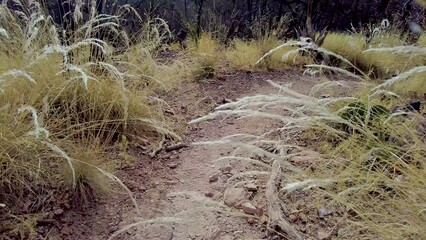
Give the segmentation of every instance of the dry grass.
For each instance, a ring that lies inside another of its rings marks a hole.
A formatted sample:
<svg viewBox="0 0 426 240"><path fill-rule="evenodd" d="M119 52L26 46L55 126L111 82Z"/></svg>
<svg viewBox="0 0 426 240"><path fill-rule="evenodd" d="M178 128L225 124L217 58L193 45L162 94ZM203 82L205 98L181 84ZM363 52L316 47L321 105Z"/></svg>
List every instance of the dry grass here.
<svg viewBox="0 0 426 240"><path fill-rule="evenodd" d="M333 236L344 239L426 239L426 232L423 225L426 214L425 167L426 151L426 127L425 108L421 112L406 110L407 102L412 99L422 99L426 85L424 81L424 63L410 63L400 67L401 74L387 80L382 84L371 83L366 76L364 87L349 97L340 97L320 98L316 97L327 87L333 86L333 82L323 83L313 88L312 95L308 96L295 92L288 88L271 82L280 92L277 94L246 97L218 107L215 112L190 123L195 123L223 116L248 117L280 121L282 126L259 136L240 134L223 138L219 141L202 144L234 144L238 151L245 152L249 151L256 156L262 156L262 164L274 162L273 167L278 163L285 173L283 181L270 185L280 186L278 190L280 199L285 205L285 215L304 213L316 218L319 206L325 206L333 211L333 217L329 218L334 231ZM342 55L351 60L364 61L362 41L351 36L333 35L325 47L334 47ZM318 149L322 155L315 157L313 161L301 166L291 161L292 157L299 152L288 149L300 149L290 145L295 142L293 137L301 133L307 144ZM290 226L284 220L271 219L272 225L287 226L284 232L309 238L317 238L316 231L301 233L312 223ZM403 57L414 57L413 52L405 47L390 45L385 47L398 47L398 53L383 48L379 49L388 55L399 54ZM271 153L257 146L266 142L273 145L275 150ZM243 158L243 162L261 161L256 159ZM422 51L414 53L423 59ZM354 44L354 48L347 48L350 41ZM390 63L382 62L382 66L391 66ZM392 112L394 107L399 107L400 111ZM238 158L237 154L228 159Z"/></svg>
<svg viewBox="0 0 426 240"><path fill-rule="evenodd" d="M377 36L372 39L369 45L367 45L363 35L357 34L352 34L332 33L328 35L324 42L323 47L328 50L339 54L346 58L367 74L376 78L382 78L405 71L417 66L423 66L426 62L426 58L422 55L413 54L411 55L403 54L405 55L390 53L392 52L365 51L371 48L389 48L402 45L398 33L388 32ZM418 45L422 46L422 40L420 40Z"/></svg>
<svg viewBox="0 0 426 240"><path fill-rule="evenodd" d="M282 42L273 37L268 37L258 40L246 41L237 39L233 41L232 46L225 51L225 56L230 65L238 69L254 69L252 68L261 69L280 69L292 66L301 66L309 62L309 58L301 56L295 51L296 47L283 47L276 51L259 64L255 63L270 50L282 44Z"/></svg>
<svg viewBox="0 0 426 240"><path fill-rule="evenodd" d="M123 139L137 144L149 146L164 135L174 140L179 138L170 129L162 113L168 106L153 93L159 89L167 90L188 73L181 68L182 64L176 60L171 67L157 64L151 56L151 51L158 42L146 46L146 42L162 35L151 36L138 44L119 52L102 40L90 38L93 34L88 29L94 29L98 21L96 16L76 31L82 35L76 35L72 44L67 46L61 44L55 27L36 5L31 8L27 21L18 21L14 12L1 5L0 10L1 37L0 48L0 154L0 180L0 233L10 236L17 235L25 239L34 237L36 220L57 208L67 209L77 207L94 199L97 195L119 190L124 190L135 203L131 193L123 183L108 171L114 171L116 164L121 164L106 155L107 149ZM102 61L92 62L91 49L95 45L104 56ZM154 31L157 23L147 28ZM111 19L111 27L116 26Z"/></svg>
<svg viewBox="0 0 426 240"><path fill-rule="evenodd" d="M280 69L293 66L301 66L311 62L310 58L302 56L295 51L298 48L289 46L281 48L266 58L260 64L256 64L259 58L266 54L269 50L282 44L283 42L274 37L266 37L255 40L248 41L239 39L232 41L229 47L225 48L221 46L219 42L208 33L203 33L198 42L198 44L193 41L189 45L189 56L194 59L196 64L200 65L195 75L204 73L204 69L216 69L227 63L233 68L246 70L255 69L259 70L276 69Z"/></svg>

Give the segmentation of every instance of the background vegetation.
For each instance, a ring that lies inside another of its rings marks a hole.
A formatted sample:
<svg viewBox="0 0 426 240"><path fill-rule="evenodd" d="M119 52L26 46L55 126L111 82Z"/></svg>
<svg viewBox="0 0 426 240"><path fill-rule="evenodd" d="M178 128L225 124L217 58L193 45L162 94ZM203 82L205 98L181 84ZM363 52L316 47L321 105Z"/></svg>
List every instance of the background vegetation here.
<svg viewBox="0 0 426 240"><path fill-rule="evenodd" d="M94 200L100 194L121 190L134 200L130 191L113 173L124 160L113 155L131 145L151 149L162 139L176 140L181 139L170 126L170 121L163 113L169 107L157 94L184 84L185 79L206 80L214 78L217 71L225 66L235 69L268 71L272 69L303 68L306 74L317 75L326 72L336 72L361 81L365 86L351 96L322 99L317 93L333 83L327 82L315 87L310 96L301 95L283 86L272 84L288 95L248 97L220 108L212 116L249 113L255 117L262 112L252 106L285 106L293 115L273 115L284 123L284 127L276 130L283 135L300 131L307 137L319 136L317 149L324 157L313 164L314 168L299 169L278 183L281 201L306 191L313 202L327 204L340 211L338 216L343 224L343 238L367 238L424 239L426 234L422 224L425 218L425 111L408 107L414 102L424 101L426 49L424 1L333 1L278 1L272 0L222 1L193 0L171 1L52 1L12 0L0 2L0 234L29 238L36 235L35 228L39 219L52 218L55 210L73 208ZM167 64L161 64L162 54L175 51L183 54L169 58ZM282 142L265 135L254 140L273 142L279 147ZM273 171L282 171L281 163L272 163ZM270 157L287 160L281 151ZM229 106L239 111L221 111Z"/></svg>

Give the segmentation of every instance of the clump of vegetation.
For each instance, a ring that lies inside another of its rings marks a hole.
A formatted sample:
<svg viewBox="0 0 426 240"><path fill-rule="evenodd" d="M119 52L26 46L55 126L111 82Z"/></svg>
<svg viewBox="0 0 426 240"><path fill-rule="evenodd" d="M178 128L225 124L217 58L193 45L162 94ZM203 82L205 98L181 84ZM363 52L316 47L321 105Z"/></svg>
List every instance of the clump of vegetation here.
<svg viewBox="0 0 426 240"><path fill-rule="evenodd" d="M203 33L196 41L192 41L189 45L188 49L189 55L193 60L194 67L193 74L196 80L201 81L206 80L210 80L214 78L216 74L217 68L222 65L222 51L219 42L215 39L208 33Z"/></svg>
<svg viewBox="0 0 426 240"><path fill-rule="evenodd" d="M363 81L365 87L352 96L320 98L318 94L323 88L333 86L335 82L327 82L315 86L309 96L298 93L285 86L269 82L279 90L278 94L246 97L218 107L215 112L192 122L194 123L222 116L234 116L272 119L281 122L282 126L259 136L240 134L226 137L221 140L202 144L234 144L243 150L265 157L261 160L252 157L243 159L272 170L267 187L266 196L269 200L270 221L268 227L283 230L283 234L291 239L316 238L315 232L302 233L303 226L289 224L286 219L290 216L316 213L321 206L334 214L335 221L333 226L337 229L330 235L345 239L359 238L422 239L426 237L424 228L426 193L424 189L426 149L425 134L426 121L424 109L416 107L410 101L423 99L424 79L425 66L422 62L401 66L401 73L379 84L369 82L369 75L349 60L365 61L365 49L360 39L336 34L330 40L337 42L335 48L342 51L337 54L309 43L298 41L284 43L281 47L300 45L303 51L317 52L336 58L343 66L356 68L356 75L340 66L329 66L325 63L307 65L308 68L328 69L355 77ZM305 141L307 145L318 149L321 154L304 167L292 161L293 157L304 152L294 139L300 132L304 136L310 136ZM399 54L405 58L409 57L420 59L425 58L424 47L410 46L394 46L372 49L390 55ZM355 43L354 50L350 49L345 53L341 38ZM265 143L272 144L275 150L270 152L260 146ZM242 159L238 154L227 159ZM376 59L370 63L374 66L381 59ZM286 208L281 208L280 201L285 202ZM314 137L316 144L308 141ZM408 92L414 90L415 94Z"/></svg>
<svg viewBox="0 0 426 240"><path fill-rule="evenodd" d="M282 41L280 41L274 37L265 37L258 40L253 40L247 41L236 39L226 51L225 56L230 65L238 69L251 69L255 68L260 69L280 69L292 66L301 66L309 62L309 58L301 56L295 51L296 47L289 46L281 48L273 53L264 60L260 64L256 64L257 61L270 50L282 44Z"/></svg>
<svg viewBox="0 0 426 240"><path fill-rule="evenodd" d="M169 128L162 112L166 106L153 95L153 91L165 85L157 78L155 65L149 57L150 51L146 49L144 55L132 58L131 52L116 51L107 41L91 36L99 36L95 30L107 26L103 31L119 30L118 16L99 15L95 12L91 12L89 21L73 31L73 42L67 42L58 34L59 30L50 17L44 15L40 5L34 1L29 6L23 5L27 11L11 10L5 5L0 6L1 41L0 46L0 136L0 172L1 176L0 185L0 233L7 235L18 235L22 238L32 238L38 219L53 217L53 212L57 209L68 209L92 201L96 195L111 191L111 186L117 186L125 190L133 201L131 193L121 181L109 172L114 170L116 163L105 155L107 147L123 139L129 140L149 147L150 141L166 136L175 139L179 138ZM145 45L134 45L142 49ZM171 76L173 70L168 70Z"/></svg>

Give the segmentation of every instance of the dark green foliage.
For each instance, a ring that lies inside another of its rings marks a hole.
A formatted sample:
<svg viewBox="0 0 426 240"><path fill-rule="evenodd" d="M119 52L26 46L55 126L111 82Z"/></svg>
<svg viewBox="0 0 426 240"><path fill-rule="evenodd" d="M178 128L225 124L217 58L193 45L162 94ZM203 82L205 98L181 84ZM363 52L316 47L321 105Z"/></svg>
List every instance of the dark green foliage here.
<svg viewBox="0 0 426 240"><path fill-rule="evenodd" d="M374 105L367 107L364 103L360 102L354 102L347 105L346 108L340 115L343 119L347 120L354 124L358 125L358 123L363 122L379 121L389 116L390 112L387 108L381 105ZM368 120L367 118L368 115Z"/></svg>

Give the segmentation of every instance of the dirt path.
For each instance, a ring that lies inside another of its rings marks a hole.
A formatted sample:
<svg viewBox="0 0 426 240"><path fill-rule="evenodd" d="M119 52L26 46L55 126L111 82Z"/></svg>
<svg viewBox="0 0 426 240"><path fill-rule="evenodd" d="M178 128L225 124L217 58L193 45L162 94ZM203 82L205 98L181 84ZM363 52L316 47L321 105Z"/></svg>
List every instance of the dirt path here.
<svg viewBox="0 0 426 240"><path fill-rule="evenodd" d="M141 209L137 214L129 199L124 196L118 195L112 198L104 199L95 207L79 212L66 213L61 219L63 227L55 235L62 239L106 239L116 233L115 239L162 239L166 240L239 239L272 239L266 232L264 227L266 204L263 199L264 187L256 177L235 189L232 178L242 172L249 170L263 171L248 163L221 161L215 161L236 149L228 145L219 145L207 146L203 145L186 148L175 151L161 153L156 160L140 154L137 164L119 171L119 176L133 192ZM175 114L187 121L207 113L226 99L231 99L258 94L267 94L277 92L265 80L293 83L292 89L306 93L313 85L319 83L319 79L302 76L299 72L291 71L259 73L236 71L228 73L220 73L214 83L196 84L187 84L184 89L179 89L170 97L169 102ZM237 120L233 118L215 120L194 125L189 127L185 142L213 141L232 134L243 133L260 134L276 123L251 119ZM118 235L119 231L130 224L139 222L139 224ZM241 202L235 207L229 207L234 200ZM137 156L139 152L135 150L131 153Z"/></svg>

